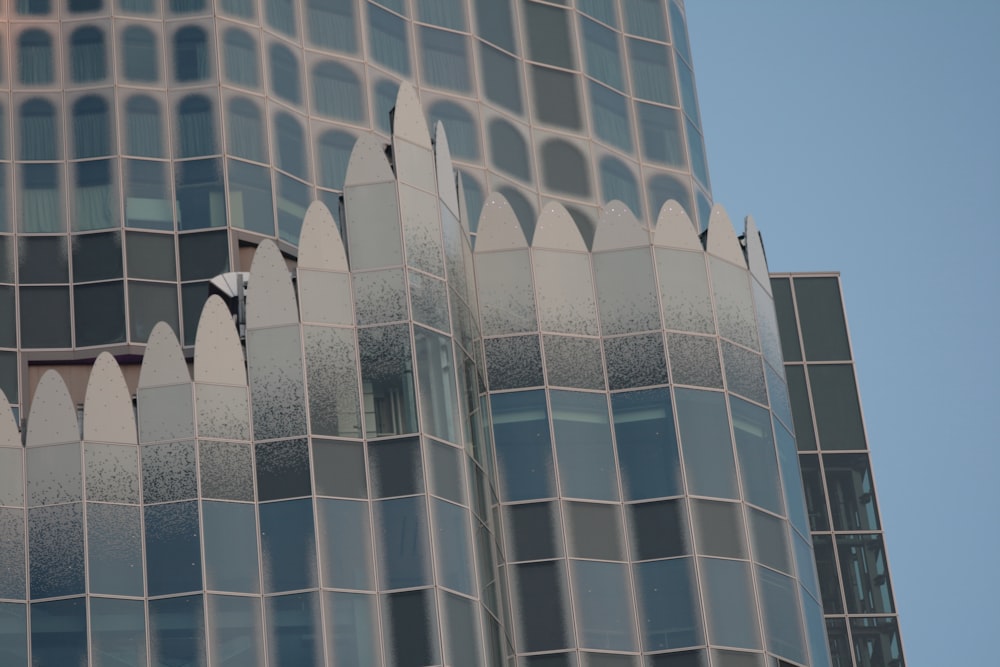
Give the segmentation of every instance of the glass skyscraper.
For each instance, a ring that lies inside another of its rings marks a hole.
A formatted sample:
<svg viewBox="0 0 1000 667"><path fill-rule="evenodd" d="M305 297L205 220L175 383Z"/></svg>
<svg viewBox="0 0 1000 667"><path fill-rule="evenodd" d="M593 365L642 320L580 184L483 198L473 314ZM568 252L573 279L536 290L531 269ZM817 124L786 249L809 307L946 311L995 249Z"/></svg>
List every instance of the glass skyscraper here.
<svg viewBox="0 0 1000 667"><path fill-rule="evenodd" d="M900 651L861 650L863 636L888 636L889 584L881 587L871 525L838 525L834 499L865 488L863 476L828 484L833 529L817 525L799 473L804 394L821 424L823 358L806 357L811 394L786 386L804 366L788 351L786 315L776 318L786 282L770 280L759 235L750 219L739 238L723 209L712 207L682 3L672 0L16 0L2 10L9 56L0 65L0 294L0 385L13 410L0 409L0 665L186 666L823 667L848 665L853 645L858 667L901 666ZM817 577L834 542L845 584ZM862 560L873 562L860 603L847 585ZM834 448L823 441L822 469L839 470ZM810 343L801 297L797 313L807 354ZM832 584L848 609L830 607Z"/></svg>

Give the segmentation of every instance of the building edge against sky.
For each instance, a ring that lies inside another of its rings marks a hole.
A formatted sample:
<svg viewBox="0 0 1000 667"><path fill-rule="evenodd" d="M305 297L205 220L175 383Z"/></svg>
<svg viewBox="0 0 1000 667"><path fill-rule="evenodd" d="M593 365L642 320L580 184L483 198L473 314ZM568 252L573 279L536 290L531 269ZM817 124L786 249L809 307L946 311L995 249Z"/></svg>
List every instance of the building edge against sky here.
<svg viewBox="0 0 1000 667"><path fill-rule="evenodd" d="M88 652L92 660L186 659L193 664L379 664L494 664L510 651L525 665L758 665L765 649L793 664L827 664L829 657L807 653L825 645L791 431L792 421L762 249L752 226L742 249L724 212L693 206L699 179L689 175L686 205L710 231L701 241L678 205L667 206L655 226L657 165L643 142L634 195L604 173L596 91L609 75L594 53L618 57L627 124L680 150L680 175L698 160L679 123L673 141L646 108L677 114L632 72L653 50L666 55L674 106L684 96L682 39L644 35L583 43L618 23L637 33L660 2L625 2L622 15L602 13L610 3L580 2L580 16L556 6L524 1L512 11L567 30L568 50L549 53L524 27L523 48L540 64L524 66L528 148L527 210L515 194L483 197L483 217L467 214L476 190L453 188L449 145L470 139L446 117L433 149L418 101L405 85L381 110L397 107L389 163L380 140L362 139L340 162L343 210L336 192L318 197L336 207L347 248L321 208L299 229L309 199L288 198L296 161L319 147L290 130L297 106L263 83L265 182L234 196L234 173L255 162L228 143L234 117L194 116L184 82L165 83L177 123L174 176L164 182L171 207L115 193L118 163L170 164L150 156L82 160L77 139L100 142L101 113L82 105L67 163L40 161L57 177L54 197L18 190L15 209L21 307L64 290L73 305L66 334L74 349L33 349L19 365L22 385L36 385L48 426L27 427L28 448L2 450L24 477L6 486L4 548L29 556L6 571L5 631L30 634L35 664L62 664ZM110 295L135 276L162 287L180 278L183 312L166 328L144 323L151 344L140 369L132 325L143 299L121 301L125 340L79 349L87 293ZM413 23L374 3L313 3L308 8L355 8L355 40L369 40L364 72L380 72L376 26L395 15L407 50L438 30L418 21L449 21L448 3L413 3ZM564 53L578 94L589 164L582 174L563 144L573 137L528 90L537 77L558 79ZM253 256L245 369L225 307L213 299L198 321L208 269L248 268ZM280 254L232 221L266 190L272 228L288 242L313 234L298 254L295 286L287 285ZM181 67L201 3L172 3L164 21L122 20L110 29L161 27L176 49L157 68ZM282 24L284 2L261 6L261 52L279 55L302 20ZM227 160L189 154L185 138L205 142L225 130ZM504 182L503 167L484 129L479 135L490 189ZM47 247L73 286L31 277ZM87 260L107 262L108 240L118 253L117 275L93 277ZM229 224L223 244L208 252L209 231L194 230L204 219ZM48 26L64 37L95 22L65 15ZM27 226L62 210L74 233ZM106 356L90 371L86 362L104 348L116 354L130 379L123 383ZM108 417L137 392L139 424ZM208 60L218 50L192 51L203 75L223 77ZM354 553L339 551L332 536L349 532L362 537ZM170 327L179 333L195 359L193 384ZM74 404L83 404L83 436L69 429ZM482 219L474 255L462 226ZM171 267L148 265L169 238ZM69 395L44 369L55 364L70 382ZM617 198L631 200L645 226L616 202L593 206ZM159 234L128 211L158 216ZM219 579L221 562L240 564L232 579ZM96 18L108 14L99 2L71 2L68 8L96 7ZM244 550L218 543L221 524ZM221 2L222 11L244 11L256 3ZM82 213L102 221L92 233L78 221ZM191 572L170 565L173 556L193 559ZM417 79L436 61L427 47ZM437 96L424 85L419 94L426 109ZM221 18L207 34L209 43L228 25ZM304 572L302 580L282 581L288 567ZM19 179L40 165L22 160ZM106 559L132 575L100 569ZM221 173L218 188L197 179ZM863 543L850 553L873 560ZM487 119L488 98L472 117ZM307 104L309 133L318 121Z"/></svg>

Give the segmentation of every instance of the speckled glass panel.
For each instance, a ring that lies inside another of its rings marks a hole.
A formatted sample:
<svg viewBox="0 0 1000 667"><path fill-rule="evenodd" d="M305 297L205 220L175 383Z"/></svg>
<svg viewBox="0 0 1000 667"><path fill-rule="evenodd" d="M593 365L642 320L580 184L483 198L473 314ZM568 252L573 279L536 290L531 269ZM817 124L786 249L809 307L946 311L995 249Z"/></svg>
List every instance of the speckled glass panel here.
<svg viewBox="0 0 1000 667"><path fill-rule="evenodd" d="M538 250L532 252L540 329L548 332L590 335L597 335L597 316L589 257L584 254Z"/></svg>
<svg viewBox="0 0 1000 667"><path fill-rule="evenodd" d="M306 439L300 439L256 444L255 449L258 500L263 501L305 496L312 494L308 445Z"/></svg>
<svg viewBox="0 0 1000 667"><path fill-rule="evenodd" d="M431 503L434 526L434 537L435 551L438 563L438 584L468 595L474 595L473 581L475 576L469 513L465 508L439 499L433 499Z"/></svg>
<svg viewBox="0 0 1000 667"><path fill-rule="evenodd" d="M25 516L24 509L0 508L0 598L17 599L25 599L26 570L25 563ZM4 655L0 648L0 656Z"/></svg>
<svg viewBox="0 0 1000 667"><path fill-rule="evenodd" d="M549 385L578 388L604 390L605 386L601 352L601 344L598 339L553 335L543 335L545 366Z"/></svg>
<svg viewBox="0 0 1000 667"><path fill-rule="evenodd" d="M28 667L27 637L26 604L0 603L0 657L5 665L12 667Z"/></svg>
<svg viewBox="0 0 1000 667"><path fill-rule="evenodd" d="M578 637L582 647L607 650L628 651L637 650L632 605L631 585L626 564L570 560L577 614L576 619Z"/></svg>
<svg viewBox="0 0 1000 667"><path fill-rule="evenodd" d="M448 309L448 302L445 282L427 275L410 270L408 274L412 314L414 320L426 325L446 332L450 332L450 319Z"/></svg>
<svg viewBox="0 0 1000 667"><path fill-rule="evenodd" d="M199 383L196 387L199 437L233 440L250 440L250 432L247 390L242 387L207 384Z"/></svg>
<svg viewBox="0 0 1000 667"><path fill-rule="evenodd" d="M761 591L761 606L764 615L767 649L776 654L794 661L803 663L807 661L801 622L801 616L798 604L797 586L794 579L765 568L756 567L757 575Z"/></svg>
<svg viewBox="0 0 1000 667"><path fill-rule="evenodd" d="M142 443L170 440L178 440L194 437L194 410L192 390L190 383L171 386L138 389L138 418L139 438Z"/></svg>
<svg viewBox="0 0 1000 667"><path fill-rule="evenodd" d="M615 461L612 446L607 400L606 395L552 390L550 394L553 428L556 446L561 490L564 496L589 499L608 500L617 500L619 496Z"/></svg>
<svg viewBox="0 0 1000 667"><path fill-rule="evenodd" d="M192 441L151 445L146 445L141 448L143 499L145 503L154 503L188 499L197 497L197 485L195 445Z"/></svg>
<svg viewBox="0 0 1000 667"><path fill-rule="evenodd" d="M674 392L685 470L687 474L688 491L693 494L736 499L738 495L736 481L736 468L724 395L720 393L686 389L678 389Z"/></svg>
<svg viewBox="0 0 1000 667"><path fill-rule="evenodd" d="M298 268L298 281L297 281L303 321L316 322L328 324L350 325L354 323L353 305L349 299L341 298L352 293L348 274Z"/></svg>
<svg viewBox="0 0 1000 667"><path fill-rule="evenodd" d="M709 641L714 644L753 649L761 649L761 643L750 573L749 564L745 562L712 558L700 558L703 595L707 609L709 629Z"/></svg>
<svg viewBox="0 0 1000 667"><path fill-rule="evenodd" d="M314 534L313 508L311 499L294 500L259 504L259 511L264 593L314 588L317 584L317 565Z"/></svg>
<svg viewBox="0 0 1000 667"><path fill-rule="evenodd" d="M369 506L367 502L343 500L317 499L322 581L324 587L360 590L374 590L374 567Z"/></svg>
<svg viewBox="0 0 1000 667"><path fill-rule="evenodd" d="M767 404L767 396L761 358L758 354L732 344L727 341L722 341L722 348L726 374L726 382L728 390L760 403Z"/></svg>
<svg viewBox="0 0 1000 667"><path fill-rule="evenodd" d="M143 600L126 600L90 597L90 642L93 667L146 667L146 618Z"/></svg>
<svg viewBox="0 0 1000 667"><path fill-rule="evenodd" d="M110 502L139 503L138 452L137 447L104 444L85 443L86 479L87 500Z"/></svg>
<svg viewBox="0 0 1000 667"><path fill-rule="evenodd" d="M744 500L778 514L784 514L784 507L772 434L770 416L767 410L730 396L730 404L739 465L743 486Z"/></svg>
<svg viewBox="0 0 1000 667"><path fill-rule="evenodd" d="M668 380L667 368L664 350L662 334L658 332L653 334L645 334L604 339L609 388L614 390L666 384Z"/></svg>
<svg viewBox="0 0 1000 667"><path fill-rule="evenodd" d="M477 254L475 264L483 331L484 335L499 335L537 330L534 295L528 249L513 251Z"/></svg>
<svg viewBox="0 0 1000 667"><path fill-rule="evenodd" d="M140 508L136 506L87 503L87 514L88 569L91 593L115 595L143 596L143 565Z"/></svg>
<svg viewBox="0 0 1000 667"><path fill-rule="evenodd" d="M35 508L28 511L28 525L31 595L33 599L79 594L84 593L84 541L82 507L80 502L55 506Z"/></svg>
<svg viewBox="0 0 1000 667"><path fill-rule="evenodd" d="M361 436L361 416L358 389L356 344L353 330L318 326L304 326L304 335L311 427L312 433L323 435L357 437Z"/></svg>
<svg viewBox="0 0 1000 667"><path fill-rule="evenodd" d="M715 297L716 315L720 335L752 349L759 349L754 303L751 296L747 271L715 257L709 257L711 270L713 291Z"/></svg>
<svg viewBox="0 0 1000 667"><path fill-rule="evenodd" d="M28 501L30 506L45 505L82 499L81 453L79 444L26 448L27 466L27 481Z"/></svg>
<svg viewBox="0 0 1000 667"><path fill-rule="evenodd" d="M315 477L315 488L318 495L353 498L367 498L367 491L364 448L362 443L334 441L316 438L312 440L313 454L313 469Z"/></svg>
<svg viewBox="0 0 1000 667"><path fill-rule="evenodd" d="M423 586L432 584L431 559L428 537L428 524L425 498L418 496L375 502L374 507L374 519L379 589L386 590Z"/></svg>
<svg viewBox="0 0 1000 667"><path fill-rule="evenodd" d="M602 333L608 335L654 330L660 328L659 310L650 252L646 247L629 250L600 253L595 253L593 258Z"/></svg>
<svg viewBox="0 0 1000 667"><path fill-rule="evenodd" d="M755 280L751 280L752 289L761 345L761 350L767 363L778 370L782 367L783 359L777 321L773 301L761 285Z"/></svg>
<svg viewBox="0 0 1000 667"><path fill-rule="evenodd" d="M399 185L399 197L406 251L406 259L408 265L440 277L444 277L444 268L443 247L437 197L404 184Z"/></svg>
<svg viewBox="0 0 1000 667"><path fill-rule="evenodd" d="M208 616L210 660L213 667L264 667L263 627L260 598L216 595L208 595Z"/></svg>
<svg viewBox="0 0 1000 667"><path fill-rule="evenodd" d="M366 433L369 437L416 432L416 411L414 402L413 369L409 327L404 325L385 327L361 329L358 334L362 379L365 393Z"/></svg>
<svg viewBox="0 0 1000 667"><path fill-rule="evenodd" d="M403 264L401 228L395 182L345 188L345 196L349 250L352 271Z"/></svg>
<svg viewBox="0 0 1000 667"><path fill-rule="evenodd" d="M250 593L258 593L260 589L258 563L256 515L253 504L204 501L202 507L206 580L206 589Z"/></svg>
<svg viewBox="0 0 1000 667"><path fill-rule="evenodd" d="M670 361L670 367L674 384L716 388L721 389L723 385L718 343L716 337L707 337L668 333L667 338L667 345Z"/></svg>
<svg viewBox="0 0 1000 667"><path fill-rule="evenodd" d="M484 341L487 371L491 389L498 390L540 386L544 384L539 339L537 335L487 339Z"/></svg>
<svg viewBox="0 0 1000 667"><path fill-rule="evenodd" d="M205 626L202 595L190 596L149 601L150 652L153 666L178 664L187 667L205 667L206 663L205 651L206 647Z"/></svg>
<svg viewBox="0 0 1000 667"><path fill-rule="evenodd" d="M700 333L716 333L704 256L701 252L656 248L655 253L660 291L663 304L663 326L667 329Z"/></svg>
<svg viewBox="0 0 1000 667"><path fill-rule="evenodd" d="M252 454L250 444L203 441L199 443L199 458L202 493L203 497L220 499L250 501L254 498L253 485Z"/></svg>
<svg viewBox="0 0 1000 667"><path fill-rule="evenodd" d="M7 448L0 448L0 506L23 506L24 502L23 457L23 449Z"/></svg>
<svg viewBox="0 0 1000 667"><path fill-rule="evenodd" d="M258 439L268 439L306 434L305 403L299 330L297 325L249 331L247 335L247 351L254 420L254 436Z"/></svg>
<svg viewBox="0 0 1000 667"><path fill-rule="evenodd" d="M639 608L640 628L643 650L650 651L695 646L704 642L698 596L696 594L695 569L691 557L642 563L633 566L637 587L636 591ZM697 667L703 663L695 661L687 663L690 667ZM685 662L667 664L683 667ZM654 666L658 667L660 663L652 662Z"/></svg>
<svg viewBox="0 0 1000 667"><path fill-rule="evenodd" d="M335 667L367 667L381 664L381 650L378 640L378 620L375 595L349 593L323 592L326 615L326 637L329 654Z"/></svg>
<svg viewBox="0 0 1000 667"><path fill-rule="evenodd" d="M360 326L401 321L407 319L406 288L403 269L388 269L386 270L357 273L353 274L353 283L357 322Z"/></svg>
<svg viewBox="0 0 1000 667"><path fill-rule="evenodd" d="M145 549L148 595L156 596L202 589L198 504L194 501L151 506L145 508Z"/></svg>

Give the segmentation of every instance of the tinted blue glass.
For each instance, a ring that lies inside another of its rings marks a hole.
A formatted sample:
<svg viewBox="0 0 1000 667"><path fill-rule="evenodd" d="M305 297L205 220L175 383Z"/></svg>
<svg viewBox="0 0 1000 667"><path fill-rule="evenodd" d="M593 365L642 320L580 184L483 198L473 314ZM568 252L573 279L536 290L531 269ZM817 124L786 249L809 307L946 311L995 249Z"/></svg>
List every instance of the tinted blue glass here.
<svg viewBox="0 0 1000 667"><path fill-rule="evenodd" d="M564 561L559 560L514 566L514 579L516 583L515 604L519 648L524 651L540 651L566 648L572 645L571 613L568 608L568 591Z"/></svg>
<svg viewBox="0 0 1000 667"><path fill-rule="evenodd" d="M690 493L727 498L738 498L736 484L735 465L724 395L720 393L683 389L676 389L675 396L681 442Z"/></svg>
<svg viewBox="0 0 1000 667"><path fill-rule="evenodd" d="M326 587L367 590L374 590L374 573L369 503L363 501L333 500L318 498L317 502L322 570L322 584Z"/></svg>
<svg viewBox="0 0 1000 667"><path fill-rule="evenodd" d="M612 500L618 500L618 489L609 423L607 400L603 394L590 394L562 391L551 391L551 398L554 430L559 464L560 480L563 495L573 497Z"/></svg>
<svg viewBox="0 0 1000 667"><path fill-rule="evenodd" d="M779 514L784 513L777 462L771 431L770 415L767 410L731 396L730 401L736 444L745 500Z"/></svg>
<svg viewBox="0 0 1000 667"><path fill-rule="evenodd" d="M267 629L269 663L273 665L286 665L298 667L322 667L324 663L318 592L266 598L265 605Z"/></svg>
<svg viewBox="0 0 1000 667"><path fill-rule="evenodd" d="M30 575L31 583L31 597L35 599L84 593L84 543L81 503L68 504L30 509L28 513Z"/></svg>
<svg viewBox="0 0 1000 667"><path fill-rule="evenodd" d="M87 664L87 632L86 605L83 598L69 599L31 605L31 635L32 667L63 667Z"/></svg>
<svg viewBox="0 0 1000 667"><path fill-rule="evenodd" d="M144 603L140 600L124 600L92 597L90 603L90 623L92 662L92 667L145 667L147 663L146 658L146 627Z"/></svg>
<svg viewBox="0 0 1000 667"><path fill-rule="evenodd" d="M555 496L552 454L550 441L547 409L544 392L537 390L493 395L491 399L495 442L500 478L501 494L504 500L511 501Z"/></svg>
<svg viewBox="0 0 1000 667"><path fill-rule="evenodd" d="M438 561L439 584L470 595L474 595L473 582L473 570L472 543L468 511L464 508L439 499L433 499L434 530L436 550Z"/></svg>
<svg viewBox="0 0 1000 667"><path fill-rule="evenodd" d="M755 649L761 648L756 608L750 575L749 564L745 562L712 558L701 558L702 582L709 626L709 641L714 644Z"/></svg>
<svg viewBox="0 0 1000 667"><path fill-rule="evenodd" d="M24 550L25 542L24 509L0 508L0 573L0 598L15 599L25 599L26 574Z"/></svg>
<svg viewBox="0 0 1000 667"><path fill-rule="evenodd" d="M91 593L143 596L143 584L140 515L140 508L136 506L87 503L88 562Z"/></svg>
<svg viewBox="0 0 1000 667"><path fill-rule="evenodd" d="M387 667L413 667L438 664L440 659L435 599L432 591L424 590L399 593L383 596L382 614L386 662Z"/></svg>
<svg viewBox="0 0 1000 667"><path fill-rule="evenodd" d="M24 604L6 603L0 603L0 663L12 667L27 667L27 632L26 609Z"/></svg>
<svg viewBox="0 0 1000 667"><path fill-rule="evenodd" d="M410 76L409 51L407 33L407 22L403 19L369 3L368 7L370 50L371 57L377 62L406 76Z"/></svg>
<svg viewBox="0 0 1000 667"><path fill-rule="evenodd" d="M623 5L626 30L631 33L658 40L667 41L666 26L666 18L663 11L663 0L624 0Z"/></svg>
<svg viewBox="0 0 1000 667"><path fill-rule="evenodd" d="M375 596L351 593L339 593L325 592L324 597L326 609L327 641L333 667L365 667L380 664L381 651L378 642L378 622L376 611Z"/></svg>
<svg viewBox="0 0 1000 667"><path fill-rule="evenodd" d="M756 567L764 616L768 650L797 662L805 662L806 658L797 591L795 580L766 568Z"/></svg>
<svg viewBox="0 0 1000 667"><path fill-rule="evenodd" d="M774 432L777 445L779 464L781 472L788 517L794 527L803 535L809 535L809 530L807 518L801 473L799 468L794 437L778 422L774 422L775 427Z"/></svg>
<svg viewBox="0 0 1000 667"><path fill-rule="evenodd" d="M154 667L180 665L187 667L202 667L206 666L205 645L205 628L202 595L195 595L186 597L149 600L150 651Z"/></svg>
<svg viewBox="0 0 1000 667"><path fill-rule="evenodd" d="M591 561L571 561L574 591L577 609L577 627L580 644L586 648L613 650L636 650L636 644L631 591L626 564Z"/></svg>
<svg viewBox="0 0 1000 667"><path fill-rule="evenodd" d="M623 491L627 500L631 500L678 495L682 493L682 485L673 416L668 389L657 389L648 391L616 394L611 397L619 464L622 476Z"/></svg>
<svg viewBox="0 0 1000 667"><path fill-rule="evenodd" d="M261 602L259 598L215 595L209 595L208 600L208 616L210 660L213 667L264 667L263 628L261 613Z"/></svg>
<svg viewBox="0 0 1000 667"><path fill-rule="evenodd" d="M253 593L259 592L259 579L257 545L257 530L253 505L249 504L204 501L202 505L204 527L206 587L213 590Z"/></svg>
<svg viewBox="0 0 1000 667"><path fill-rule="evenodd" d="M264 587L264 592L272 592L310 588L316 586L316 560L312 500L308 499L263 504L259 505Z"/></svg>
<svg viewBox="0 0 1000 667"><path fill-rule="evenodd" d="M414 587L432 584L432 577L429 551L426 507L424 497L412 497L376 502L375 507L375 532L378 557L379 586L382 590Z"/></svg>
<svg viewBox="0 0 1000 667"><path fill-rule="evenodd" d="M646 562L635 565L636 591L639 607L643 650L670 649L701 644L704 640L701 625L693 562L690 558Z"/></svg>
<svg viewBox="0 0 1000 667"><path fill-rule="evenodd" d="M199 522L197 501L185 502L145 507L146 559L148 594L153 596L201 589L201 561L199 539Z"/></svg>

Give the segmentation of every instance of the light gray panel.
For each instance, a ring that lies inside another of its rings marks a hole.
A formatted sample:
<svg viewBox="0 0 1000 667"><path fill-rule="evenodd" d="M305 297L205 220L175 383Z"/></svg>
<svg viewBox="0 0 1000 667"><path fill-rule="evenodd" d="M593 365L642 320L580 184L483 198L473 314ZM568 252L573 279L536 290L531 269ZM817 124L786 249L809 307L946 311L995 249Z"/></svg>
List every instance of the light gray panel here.
<svg viewBox="0 0 1000 667"><path fill-rule="evenodd" d="M21 448L22 444L18 426L14 419L12 410L9 402L3 391L0 391L0 448L5 447L12 447Z"/></svg>
<svg viewBox="0 0 1000 667"><path fill-rule="evenodd" d="M395 183L379 183L370 185L345 187L345 211L348 243L352 271L398 265L403 263L401 230L396 187Z"/></svg>
<svg viewBox="0 0 1000 667"><path fill-rule="evenodd" d="M11 448L0 448L0 506L23 506L24 502L23 456L25 451L19 447L17 449Z"/></svg>
<svg viewBox="0 0 1000 667"><path fill-rule="evenodd" d="M80 432L76 410L62 377L54 370L48 370L43 375L37 386L31 405L28 421L26 440L27 447L74 442L80 442Z"/></svg>
<svg viewBox="0 0 1000 667"><path fill-rule="evenodd" d="M436 168L438 192L441 202L458 218L461 214L458 198L458 189L447 137L442 122L438 121L434 128L435 164Z"/></svg>
<svg viewBox="0 0 1000 667"><path fill-rule="evenodd" d="M628 206L619 200L614 200L604 205L599 214L593 244L593 251L599 251L648 246L650 242L649 231L642 226Z"/></svg>
<svg viewBox="0 0 1000 667"><path fill-rule="evenodd" d="M140 443L194 438L194 404L191 384L148 388L139 388L138 393L139 439Z"/></svg>
<svg viewBox="0 0 1000 667"><path fill-rule="evenodd" d="M201 383L228 384L245 388L247 380L241 343L229 309L219 296L213 295L205 303L197 328L194 357L194 373L195 381Z"/></svg>
<svg viewBox="0 0 1000 667"><path fill-rule="evenodd" d="M154 327L148 339L145 353L140 372L138 384L139 388L153 387L189 383L191 380L185 359L179 343L172 329L165 322L159 322Z"/></svg>
<svg viewBox="0 0 1000 667"><path fill-rule="evenodd" d="M396 136L393 142L393 161L399 182L414 186L425 192L437 194L437 187L432 152L430 148L415 145Z"/></svg>
<svg viewBox="0 0 1000 667"><path fill-rule="evenodd" d="M266 239L258 246L252 263L247 298L247 329L257 329L288 324L297 324L299 320L294 290L288 268L280 252L272 240Z"/></svg>
<svg viewBox="0 0 1000 667"><path fill-rule="evenodd" d="M29 448L26 453L27 498L29 506L49 505L82 499L81 449L78 443Z"/></svg>
<svg viewBox="0 0 1000 667"><path fill-rule="evenodd" d="M399 203L406 248L406 261L409 266L420 269L444 278L444 263L440 216L437 197L428 193L423 192L401 183L399 187Z"/></svg>
<svg viewBox="0 0 1000 667"><path fill-rule="evenodd" d="M653 236L654 245L661 247L703 251L703 247L698 235L696 228L684 208L677 202L671 199L664 203L659 212Z"/></svg>
<svg viewBox="0 0 1000 667"><path fill-rule="evenodd" d="M663 305L663 327L669 329L702 333L715 333L716 329L704 253L699 250L695 252L674 249L656 248L655 252L660 292Z"/></svg>
<svg viewBox="0 0 1000 667"><path fill-rule="evenodd" d="M268 439L306 434L305 403L300 335L299 326L282 327L248 331L247 349L253 416L253 431L256 439Z"/></svg>
<svg viewBox="0 0 1000 667"><path fill-rule="evenodd" d="M247 389L245 387L197 383L196 390L198 429L198 437L245 441L250 439L250 431Z"/></svg>
<svg viewBox="0 0 1000 667"><path fill-rule="evenodd" d="M532 249L532 255L539 320L542 331L561 333L596 335L598 331L596 305L593 287L590 258L586 254L582 254Z"/></svg>
<svg viewBox="0 0 1000 667"><path fill-rule="evenodd" d="M326 271L348 271L348 263L345 249L334 216L322 201L314 201L308 208L304 217L300 235L298 263L298 269L312 269Z"/></svg>
<svg viewBox="0 0 1000 667"><path fill-rule="evenodd" d="M528 251L526 249L503 252L481 253L476 256L476 265L481 321L484 335L498 335L533 331L538 329L535 311L534 289Z"/></svg>
<svg viewBox="0 0 1000 667"><path fill-rule="evenodd" d="M755 350L759 349L756 317L749 287L749 277L747 271L715 257L710 257L709 261L716 311L716 316L720 335Z"/></svg>
<svg viewBox="0 0 1000 667"><path fill-rule="evenodd" d="M369 134L362 134L356 141L352 150L345 178L344 188L345 194L351 189L357 186L380 183L394 183L395 179L391 168L385 154L383 145L377 136Z"/></svg>
<svg viewBox="0 0 1000 667"><path fill-rule="evenodd" d="M476 253L497 250L502 250L524 248L528 245L522 228L513 209L504 196L498 193L490 193L486 198L480 215L476 240Z"/></svg>
<svg viewBox="0 0 1000 667"><path fill-rule="evenodd" d="M717 338L670 333L666 337L673 383L678 384L722 389L723 383Z"/></svg>
<svg viewBox="0 0 1000 667"><path fill-rule="evenodd" d="M719 204L715 204L712 208L708 225L706 249L709 254L719 257L739 266L746 267L746 261L741 246L729 217L724 208Z"/></svg>
<svg viewBox="0 0 1000 667"><path fill-rule="evenodd" d="M402 139L429 150L431 146L429 131L424 117L423 110L415 89L410 83L405 81L400 84L397 95L393 124L394 139Z"/></svg>
<svg viewBox="0 0 1000 667"><path fill-rule="evenodd" d="M595 253L593 257L594 275L597 289L602 335L610 335L654 330L660 328L660 314L651 256L647 247L628 250Z"/></svg>
<svg viewBox="0 0 1000 667"><path fill-rule="evenodd" d="M538 218L532 242L532 248L556 250L566 250L586 252L587 248L577 226L569 212L559 202L549 202L543 208Z"/></svg>
<svg viewBox="0 0 1000 667"><path fill-rule="evenodd" d="M327 324L352 325L354 321L354 315L351 282L349 274L329 271L303 269L300 264L297 284L302 321Z"/></svg>
<svg viewBox="0 0 1000 667"><path fill-rule="evenodd" d="M92 368L87 387L84 408L84 439L91 442L103 442L127 444L137 444L137 429L131 396L121 371L113 356L106 352L101 352Z"/></svg>

